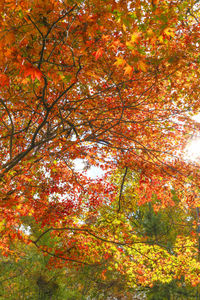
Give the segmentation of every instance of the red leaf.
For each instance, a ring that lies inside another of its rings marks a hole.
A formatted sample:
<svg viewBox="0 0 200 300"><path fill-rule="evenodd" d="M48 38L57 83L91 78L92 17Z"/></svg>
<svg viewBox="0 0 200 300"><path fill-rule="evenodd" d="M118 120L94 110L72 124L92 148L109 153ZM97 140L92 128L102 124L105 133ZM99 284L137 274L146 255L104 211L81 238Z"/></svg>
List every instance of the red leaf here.
<svg viewBox="0 0 200 300"><path fill-rule="evenodd" d="M99 48L95 53L95 57L96 61L98 58L102 56L103 52L103 48Z"/></svg>
<svg viewBox="0 0 200 300"><path fill-rule="evenodd" d="M0 74L0 86L7 86L5 85L9 86L9 80L8 76L4 74Z"/></svg>

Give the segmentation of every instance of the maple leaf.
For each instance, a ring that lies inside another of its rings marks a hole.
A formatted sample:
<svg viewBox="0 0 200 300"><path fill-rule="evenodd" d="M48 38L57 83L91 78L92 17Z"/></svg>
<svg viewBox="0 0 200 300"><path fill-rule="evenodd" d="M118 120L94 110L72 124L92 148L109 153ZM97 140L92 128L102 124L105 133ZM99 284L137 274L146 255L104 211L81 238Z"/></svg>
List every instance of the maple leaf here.
<svg viewBox="0 0 200 300"><path fill-rule="evenodd" d="M131 36L131 42L133 43L137 43L140 37L141 33L139 32L134 32Z"/></svg>
<svg viewBox="0 0 200 300"><path fill-rule="evenodd" d="M131 50L135 49L134 48L134 43L133 43L130 41L126 41L126 46Z"/></svg>
<svg viewBox="0 0 200 300"><path fill-rule="evenodd" d="M0 85L3 86L9 86L9 80L8 76L4 74L0 74Z"/></svg>
<svg viewBox="0 0 200 300"><path fill-rule="evenodd" d="M121 40L115 40L110 44L110 48L114 48L112 49L116 50L120 47L123 47L125 45L119 41Z"/></svg>
<svg viewBox="0 0 200 300"><path fill-rule="evenodd" d="M98 61L99 57L101 57L102 56L104 51L102 47L100 48L94 53L96 61L97 59Z"/></svg>
<svg viewBox="0 0 200 300"><path fill-rule="evenodd" d="M175 35L174 28L170 28L169 27L165 28L163 32L164 32L164 34L168 37L174 37Z"/></svg>
<svg viewBox="0 0 200 300"><path fill-rule="evenodd" d="M153 0L152 3L153 1L153 5L158 5L160 1L161 0Z"/></svg>
<svg viewBox="0 0 200 300"><path fill-rule="evenodd" d="M110 36L108 35L104 35L103 33L102 38L102 39L106 41L106 42L110 40Z"/></svg>
<svg viewBox="0 0 200 300"><path fill-rule="evenodd" d="M6 44L10 45L14 43L15 41L15 34L11 31L7 33L5 37L5 40Z"/></svg>
<svg viewBox="0 0 200 300"><path fill-rule="evenodd" d="M126 41L126 46L131 50L133 50L135 45L133 44L138 43L139 37L140 39L141 33L139 32L135 32L131 35L131 39L130 41Z"/></svg>
<svg viewBox="0 0 200 300"><path fill-rule="evenodd" d="M147 65L141 60L140 60L137 65L138 65L138 69L144 72L147 72Z"/></svg>
<svg viewBox="0 0 200 300"><path fill-rule="evenodd" d="M123 67L125 65L126 61L121 57L117 57L116 60L117 61L113 64L116 65L117 67L122 66Z"/></svg>
<svg viewBox="0 0 200 300"><path fill-rule="evenodd" d="M42 80L43 75L41 71L37 68L34 67L30 64L28 64L23 67L24 73L24 78L28 77L30 75L33 82L36 78L37 79L40 81Z"/></svg>
<svg viewBox="0 0 200 300"><path fill-rule="evenodd" d="M131 78L133 71L133 67L131 67L131 66L127 64L127 65L124 69L124 75L129 75L129 78Z"/></svg>

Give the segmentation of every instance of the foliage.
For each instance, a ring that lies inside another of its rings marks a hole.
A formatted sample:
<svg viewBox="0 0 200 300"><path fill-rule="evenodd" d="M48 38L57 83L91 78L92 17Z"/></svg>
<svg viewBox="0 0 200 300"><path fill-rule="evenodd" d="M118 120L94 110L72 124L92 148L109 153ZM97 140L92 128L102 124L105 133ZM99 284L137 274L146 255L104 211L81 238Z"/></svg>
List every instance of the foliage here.
<svg viewBox="0 0 200 300"><path fill-rule="evenodd" d="M199 237L196 231L199 225L199 165L185 160L183 156L184 148L190 138L198 132L199 124L190 117L199 112L199 58L200 37L199 32L199 1L187 0L162 1L156 0L119 1L111 0L68 0L4 1L0 2L0 85L1 89L0 102L0 197L0 225L2 262L6 260L10 277L20 290L30 266L23 257L30 257L38 276L29 294L43 298L58 297L68 284L65 278L58 282L50 280L56 272L72 271L72 277L79 272L80 286L72 280L73 289L62 297L96 297L126 296L131 298L136 291L160 284L162 292L165 287L183 279L183 286L198 287L200 270L199 253ZM87 171L91 166L104 169L104 176L95 179L89 178ZM76 161L84 161L84 171L77 171ZM98 271L91 279L94 268Z"/></svg>

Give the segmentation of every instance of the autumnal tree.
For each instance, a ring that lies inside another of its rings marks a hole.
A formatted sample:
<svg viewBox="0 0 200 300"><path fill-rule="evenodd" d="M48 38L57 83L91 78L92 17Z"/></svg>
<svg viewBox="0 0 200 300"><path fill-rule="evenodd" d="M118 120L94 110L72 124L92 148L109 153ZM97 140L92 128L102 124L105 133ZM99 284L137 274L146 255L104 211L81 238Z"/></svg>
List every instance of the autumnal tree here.
<svg viewBox="0 0 200 300"><path fill-rule="evenodd" d="M195 216L181 209L173 191L176 209L168 207L156 213L152 210L151 202L141 206L134 205L135 199L130 199L131 182L124 189L124 202L132 204L132 209L128 205L122 218L117 218L116 209L117 201L110 206L100 208L97 217L84 220L90 227L90 232L101 235L101 243L96 242L98 238L92 239L85 239L85 248L81 249L80 236L72 235L74 245L70 248L60 247L56 253L60 255L64 249L69 254L77 255L77 247L79 251L79 257L90 247L90 264L85 264L77 269L75 265L61 264L57 258L47 253L43 256L41 252L42 248L38 249L32 244L20 246L18 242L11 249L15 249L15 253L11 254L6 258L2 258L1 271L1 296L10 299L24 297L43 299L80 299L89 298L94 299L110 299L114 298L137 299L166 299L170 297L188 299L196 298L199 287L194 284L194 280L198 280L198 258L194 249L191 235L196 235L193 231ZM49 251L55 249L55 245L61 245L63 236L51 235L47 228L45 235L44 228L40 229L40 225L34 222L30 216L23 220L27 231L29 227L29 238L34 240L43 233L39 243ZM177 241L180 245L180 236L189 243L177 247ZM144 280L145 276L152 276L151 282ZM127 173L127 182L132 177ZM112 243L114 237L119 243ZM143 253L145 259L140 258ZM182 264L187 258L187 263ZM19 252L16 258L16 251ZM190 251L192 245L193 251ZM98 257L99 263L96 263Z"/></svg>
<svg viewBox="0 0 200 300"><path fill-rule="evenodd" d="M159 279L164 283L170 282L172 278L184 276L193 285L198 284L199 264L197 258L196 235L192 238L182 235L174 241L173 236L167 241L175 245L174 256L167 247L144 242L144 236L149 236L155 242L164 229L159 223L162 214L152 212L176 206L172 187L175 191L183 210L193 210L199 207L199 165L186 162L181 156L188 139L197 132L199 125L190 117L199 111L199 1L188 0L160 1L141 0L133 1L98 0L80 1L67 0L7 1L0 2L0 51L0 83L1 89L0 104L1 154L0 193L1 197L0 212L1 249L3 255L20 255L12 245L18 243L35 246L41 253L50 257L49 264L59 268L64 266L106 264L104 268L123 273L130 285L138 284L151 285ZM130 214L125 208L144 205L151 201L149 214L145 209L143 218L136 220L139 226L133 235ZM124 188L128 172L134 173L134 197L124 203ZM101 167L106 173L104 177L93 180L87 176L86 170L91 166ZM33 238L23 230L26 226L32 229L40 227L41 231ZM74 165L77 158L85 162L85 171L79 173ZM112 183L111 176L121 169L122 180ZM52 245L44 241L47 234L52 238ZM191 257L186 266L181 267L187 256ZM138 201L132 204L133 198ZM175 268L174 274L170 267Z"/></svg>

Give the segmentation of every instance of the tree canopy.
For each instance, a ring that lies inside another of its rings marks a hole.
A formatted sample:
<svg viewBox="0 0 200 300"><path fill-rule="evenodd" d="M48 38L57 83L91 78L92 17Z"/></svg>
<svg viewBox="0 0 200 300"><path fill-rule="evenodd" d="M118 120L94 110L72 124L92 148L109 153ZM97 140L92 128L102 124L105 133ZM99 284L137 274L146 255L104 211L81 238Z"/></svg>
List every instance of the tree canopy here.
<svg viewBox="0 0 200 300"><path fill-rule="evenodd" d="M71 285L82 296L101 297L132 297L133 293L146 293L147 289L159 286L161 294L170 287L176 294L183 290L188 297L198 292L200 267L199 216L199 162L190 162L184 158L184 149L190 139L198 134L200 124L191 117L199 112L200 72L200 42L199 1L189 0L134 0L60 0L5 0L0 3L0 147L0 230L1 238L0 245L2 266L8 267L9 277L14 279L13 285L20 296L21 285L17 277L26 275L32 263L36 287L30 290L30 296L39 293L41 297L56 299L79 297L78 294L58 297L58 291L63 283ZM62 277L70 270L72 283L55 282L54 272ZM92 167L103 170L103 175L96 178L89 177L87 171ZM85 169L78 171L76 162L82 160ZM7 285L7 279L3 278L0 284ZM78 273L77 282L73 282L74 274Z"/></svg>

